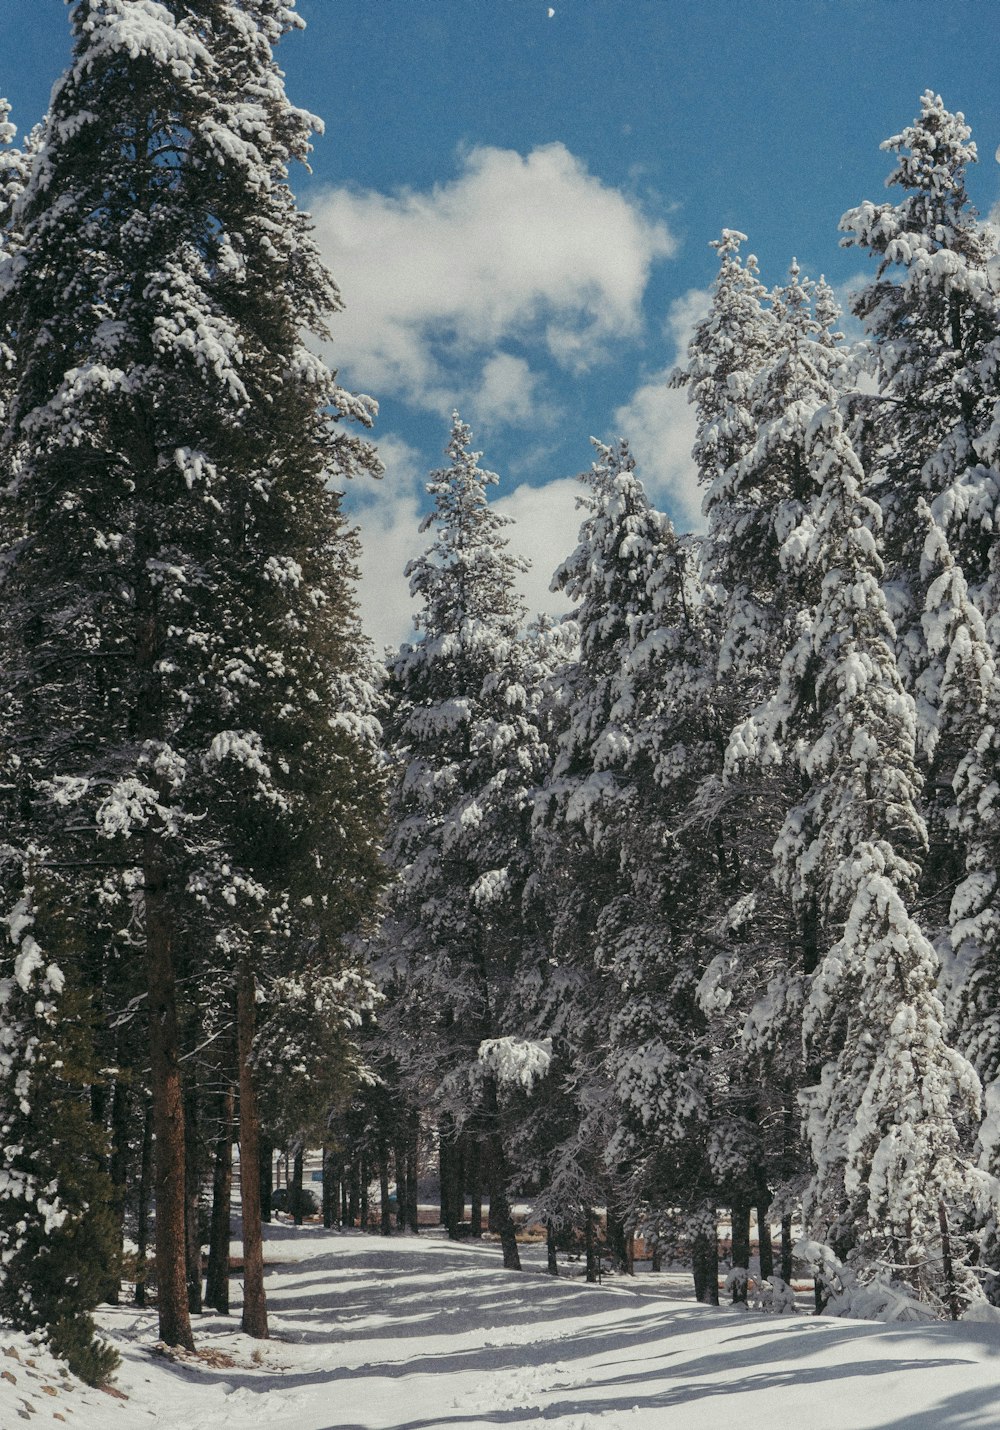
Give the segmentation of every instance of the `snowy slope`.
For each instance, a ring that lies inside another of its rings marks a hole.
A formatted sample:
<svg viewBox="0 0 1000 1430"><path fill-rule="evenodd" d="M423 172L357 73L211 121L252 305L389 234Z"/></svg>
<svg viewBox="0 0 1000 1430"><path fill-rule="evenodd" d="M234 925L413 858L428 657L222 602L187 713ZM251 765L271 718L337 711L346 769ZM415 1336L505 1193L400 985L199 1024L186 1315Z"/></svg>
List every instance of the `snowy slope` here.
<svg viewBox="0 0 1000 1430"><path fill-rule="evenodd" d="M493 1246L457 1246L423 1237L379 1238L273 1226L268 1245L272 1341L254 1344L233 1329L237 1319L206 1315L195 1324L200 1357L183 1363L154 1354L155 1318L130 1308L104 1309L99 1316L124 1356L117 1384L127 1399L79 1387L42 1354L30 1368L24 1341L0 1331L0 1348L15 1348L21 1359L0 1355L0 1428L62 1421L81 1430L128 1430L147 1426L186 1430L389 1430L476 1430L546 1424L576 1430L706 1430L737 1425L743 1430L983 1430L1000 1425L1000 1325L904 1327L806 1317L779 1318L707 1308L682 1298L676 1278L648 1276L588 1288L578 1277L552 1281L528 1255L526 1273L504 1272Z"/></svg>

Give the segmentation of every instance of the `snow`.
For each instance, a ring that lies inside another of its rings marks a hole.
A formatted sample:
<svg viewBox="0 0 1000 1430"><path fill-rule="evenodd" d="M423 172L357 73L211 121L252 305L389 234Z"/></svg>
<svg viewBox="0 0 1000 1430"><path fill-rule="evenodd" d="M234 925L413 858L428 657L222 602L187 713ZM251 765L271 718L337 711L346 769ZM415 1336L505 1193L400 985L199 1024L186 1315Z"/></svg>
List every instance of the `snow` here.
<svg viewBox="0 0 1000 1430"><path fill-rule="evenodd" d="M197 1354L173 1359L156 1346L155 1313L128 1306L101 1309L97 1318L123 1354L114 1395L84 1388L23 1338L0 1330L0 1425L12 1427L39 1412L39 1425L58 1417L79 1430L130 1430L158 1426L200 1430L432 1430L553 1425L571 1430L707 1430L726 1424L752 1430L808 1425L814 1430L973 1430L995 1426L1000 1323L899 1326L807 1316L779 1316L705 1307L687 1299L689 1278L665 1272L585 1286L578 1263L563 1264L559 1281L544 1275L544 1247L527 1248L525 1273L503 1271L497 1245L454 1245L432 1236L384 1238L273 1223L265 1228L271 1341L256 1343L238 1332L238 1315L196 1317Z"/></svg>

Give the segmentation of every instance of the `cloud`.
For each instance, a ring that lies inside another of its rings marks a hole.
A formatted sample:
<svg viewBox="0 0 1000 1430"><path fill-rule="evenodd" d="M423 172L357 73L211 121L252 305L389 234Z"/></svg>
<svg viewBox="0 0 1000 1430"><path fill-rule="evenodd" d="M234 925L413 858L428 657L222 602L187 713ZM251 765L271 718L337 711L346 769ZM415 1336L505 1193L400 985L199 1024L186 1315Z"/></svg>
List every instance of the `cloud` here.
<svg viewBox="0 0 1000 1430"><path fill-rule="evenodd" d="M533 344L541 359L578 373L594 365L615 341L636 336L642 329L642 299L653 263L674 253L675 241L664 223L647 217L637 200L599 181L562 143L551 143L523 155L511 150L477 146L463 155L457 177L428 191L403 190L392 194L343 188L322 190L311 202L318 244L340 286L347 309L335 319L330 359L351 382L438 412L498 387L507 421L520 422L539 395L540 375L511 346Z"/></svg>
<svg viewBox="0 0 1000 1430"><path fill-rule="evenodd" d="M669 387L670 375L677 363L682 362L695 325L708 311L711 295L707 290L690 290L671 303L663 326L674 347L674 358L666 368L650 375L614 414L614 436L626 436L636 459L637 471L652 502L667 511L680 531L699 531L705 529L701 509L702 494L691 452L695 437L695 413L686 390Z"/></svg>
<svg viewBox="0 0 1000 1430"><path fill-rule="evenodd" d="M507 531L511 550L531 561L531 570L519 579L519 590L531 619L540 612L558 616L569 610L572 604L563 593L550 593L549 586L555 570L575 550L583 514L575 503L582 490L579 482L570 478L559 478L540 486L521 485L508 495L496 499L493 504L498 512L512 518L514 523Z"/></svg>
<svg viewBox="0 0 1000 1430"><path fill-rule="evenodd" d="M425 477L419 452L397 437L387 433L378 439L377 445L386 470L380 483L353 483L348 489L345 505L348 516L359 529L362 546L358 595L363 627L380 655L385 646L398 647L411 633L414 608L404 570L408 561L422 552L427 542L419 532Z"/></svg>

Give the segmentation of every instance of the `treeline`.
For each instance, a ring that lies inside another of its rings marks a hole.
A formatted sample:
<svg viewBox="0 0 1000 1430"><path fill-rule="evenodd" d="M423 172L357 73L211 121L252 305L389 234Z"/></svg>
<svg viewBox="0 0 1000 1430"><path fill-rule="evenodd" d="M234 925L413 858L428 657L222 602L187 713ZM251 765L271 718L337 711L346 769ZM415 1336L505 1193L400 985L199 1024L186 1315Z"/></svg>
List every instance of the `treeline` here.
<svg viewBox="0 0 1000 1430"><path fill-rule="evenodd" d="M422 1108L437 1129L445 1173L463 1156L486 1187L508 1267L519 1265L508 1198L515 1187L552 1231L592 1232L595 1207L660 1248L693 1256L697 1294L717 1300L719 1208L732 1216L732 1295L746 1300L752 1211L757 1209L764 1300L786 1306L795 1255L816 1273L820 1305L867 1314L952 1314L1000 1300L995 1101L1000 1056L997 720L1000 283L997 233L971 210L964 179L975 152L964 119L927 92L916 121L884 146L895 156L894 201L862 204L842 218L843 242L874 257L877 272L852 302L868 336L845 344L832 291L792 266L786 283L767 292L738 232L723 232L711 305L675 378L694 404L707 536L680 536L647 499L625 441L602 446L584 482L580 543L553 580L576 604L572 621L523 631L512 557L467 428L455 417L447 466L431 477L433 544L409 569L419 634L389 665L386 727L393 772L385 922L371 954L385 998L371 1043L382 1083L374 1121L390 1144L394 1122Z"/></svg>

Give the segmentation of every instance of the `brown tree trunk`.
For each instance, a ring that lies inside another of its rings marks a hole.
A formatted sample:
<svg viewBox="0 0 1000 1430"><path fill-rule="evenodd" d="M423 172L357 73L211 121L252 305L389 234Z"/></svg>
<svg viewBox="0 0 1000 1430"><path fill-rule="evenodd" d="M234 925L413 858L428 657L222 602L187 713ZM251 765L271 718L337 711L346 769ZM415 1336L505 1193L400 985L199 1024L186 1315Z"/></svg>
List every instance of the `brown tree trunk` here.
<svg viewBox="0 0 1000 1430"><path fill-rule="evenodd" d="M136 1306L144 1307L146 1303L147 1255L153 1155L153 1117L151 1100L146 1099L144 1104L142 1146L141 1150L139 1183L137 1196L136 1275L134 1302Z"/></svg>
<svg viewBox="0 0 1000 1430"><path fill-rule="evenodd" d="M255 984L247 953L243 950L239 957L237 973L237 1055L240 1097L240 1173L244 1276L244 1299L241 1327L244 1333L260 1340L269 1337L263 1275L263 1248L260 1199L259 1131L252 1074L251 1059L255 1029Z"/></svg>
<svg viewBox="0 0 1000 1430"><path fill-rule="evenodd" d="M170 1346L194 1347L187 1296L185 1216L185 1147L183 1097L179 1059L179 1041L171 919L166 892L168 875L157 832L149 829L144 838L145 953L154 1131L155 1233L158 1326L160 1339Z"/></svg>
<svg viewBox="0 0 1000 1430"><path fill-rule="evenodd" d="M235 1101L234 1089L230 1086L221 1098L220 1125L216 1143L213 1173L213 1194L205 1302L223 1314L229 1314L229 1267L232 1179L232 1148Z"/></svg>

